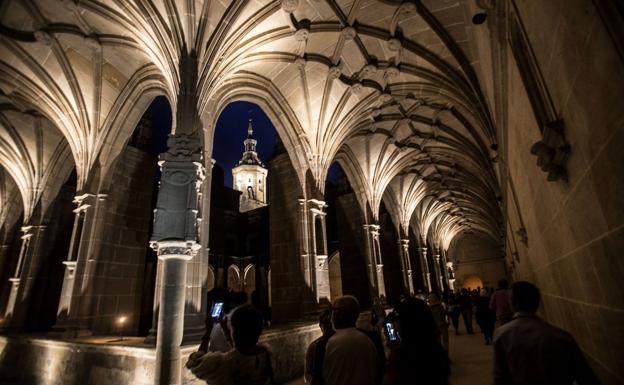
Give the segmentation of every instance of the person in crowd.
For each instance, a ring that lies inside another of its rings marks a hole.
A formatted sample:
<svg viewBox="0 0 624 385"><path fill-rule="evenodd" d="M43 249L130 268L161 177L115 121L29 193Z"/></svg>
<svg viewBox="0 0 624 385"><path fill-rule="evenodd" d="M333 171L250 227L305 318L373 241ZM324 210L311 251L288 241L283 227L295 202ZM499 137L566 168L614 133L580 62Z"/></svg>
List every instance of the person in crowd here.
<svg viewBox="0 0 624 385"><path fill-rule="evenodd" d="M330 308L320 313L319 320L319 326L323 335L315 340L309 345L306 353L304 373L304 378L305 382L314 385L323 384L322 377L322 363L324 359L324 352L323 348L331 336L333 336L335 332L332 323L332 312Z"/></svg>
<svg viewBox="0 0 624 385"><path fill-rule="evenodd" d="M185 365L198 378L206 381L211 385L274 385L273 373L270 354L264 346L258 344L258 340L263 328L263 321L261 313L250 304L245 304L234 309L230 321L231 338L235 348L227 352L211 352L203 354L199 352L193 353Z"/></svg>
<svg viewBox="0 0 624 385"><path fill-rule="evenodd" d="M449 342L447 314L446 310L435 293L431 293L428 298L428 302L438 330L439 341L448 352L449 346Z"/></svg>
<svg viewBox="0 0 624 385"><path fill-rule="evenodd" d="M579 385L599 385L598 380L586 361L579 347L572 336L565 331L547 323L536 315L540 300L540 293L537 287L527 281L520 281L513 284L511 290L511 303L515 313L512 320L496 330L493 343L494 351L494 375L495 385L571 385L575 383Z"/></svg>
<svg viewBox="0 0 624 385"><path fill-rule="evenodd" d="M234 308L231 304L229 293L224 289L216 287L207 292L207 313L205 321L206 330L201 339L200 347L197 350L203 354L209 351L226 351L230 350L229 336L227 330L227 318L226 314ZM216 302L223 302L222 313L217 317L213 317L211 313L213 307Z"/></svg>
<svg viewBox="0 0 624 385"><path fill-rule="evenodd" d="M466 329L468 334L473 334L473 327L472 323L473 313L473 303L468 289L464 288L461 292L461 295L459 300L459 304L461 309L461 313L464 323Z"/></svg>
<svg viewBox="0 0 624 385"><path fill-rule="evenodd" d="M450 293L448 300L448 314L452 322L453 326L455 330L455 335L459 335L459 320L461 312L461 309L459 305L458 298L454 293Z"/></svg>
<svg viewBox="0 0 624 385"><path fill-rule="evenodd" d="M513 311L512 311L509 293L509 282L505 279L501 279L498 283L498 288L491 298L490 307L494 312L496 316L496 327L500 327L511 320L513 316Z"/></svg>
<svg viewBox="0 0 624 385"><path fill-rule="evenodd" d="M379 357L379 353L372 340L364 333L355 327L360 311L359 303L355 297L347 295L336 299L332 307L332 319L335 330L335 334L328 339L325 347L322 371L324 385L376 385L381 377Z"/></svg>
<svg viewBox="0 0 624 385"><path fill-rule="evenodd" d="M387 369L382 385L405 385L409 384L448 385L450 370L448 355L438 340L437 326L430 308L424 301L414 298L407 298L397 306L396 310L398 317L397 329L401 338L399 346L390 353Z"/></svg>
<svg viewBox="0 0 624 385"><path fill-rule="evenodd" d="M495 315L489 306L490 302L490 297L487 288L483 288L480 292L480 296L476 299L476 308L475 317L478 324L484 336L486 346L491 344L494 330L495 319Z"/></svg>

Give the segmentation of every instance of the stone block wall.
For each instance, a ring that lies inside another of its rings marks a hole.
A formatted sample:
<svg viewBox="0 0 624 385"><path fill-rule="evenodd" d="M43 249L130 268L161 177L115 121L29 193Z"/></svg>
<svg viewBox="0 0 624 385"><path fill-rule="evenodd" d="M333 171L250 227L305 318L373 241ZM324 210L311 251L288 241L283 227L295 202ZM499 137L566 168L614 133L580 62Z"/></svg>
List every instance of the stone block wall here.
<svg viewBox="0 0 624 385"><path fill-rule="evenodd" d="M479 234L459 234L453 241L450 246L447 254L450 261L454 262L455 278L455 288L461 288L466 278L470 276L476 276L481 279L484 286L492 287L496 288L499 280L507 277L504 258L500 247L491 239Z"/></svg>
<svg viewBox="0 0 624 385"><path fill-rule="evenodd" d="M508 177L517 197L517 210L511 193L506 194L510 225L507 235L510 251L518 253L514 278L531 280L541 288L543 300L541 314L549 321L573 334L605 385L624 383L624 280L624 259L621 254L624 244L624 150L624 64L596 8L596 3L588 0L554 0L546 2L516 1L518 11L557 112L563 120L566 137L571 147L571 154L567 164L569 181L547 182L545 173L540 170L529 150L540 138L540 132L515 61L508 48L505 54L509 64L506 76L508 95L504 103L508 113L504 154L509 170ZM528 244L519 241L516 233L523 225L526 229Z"/></svg>
<svg viewBox="0 0 624 385"><path fill-rule="evenodd" d="M269 163L269 216L270 238L271 310L273 322L283 322L301 319L302 315L311 310L314 302L314 295L311 288L306 282L303 275L304 269L300 246L302 235L302 231L300 223L300 211L298 199L303 196L298 180L297 174L290 161L288 154L284 153L272 159Z"/></svg>
<svg viewBox="0 0 624 385"><path fill-rule="evenodd" d="M126 321L122 332L129 334L136 334L139 326L144 269L148 248L154 177L156 159L147 153L128 146L120 156L106 204L107 212L100 232L93 241L99 243L100 250L96 266L93 270L94 283L91 314L93 315L92 324L92 331L97 334L117 333L119 331L116 322L119 317L126 316Z"/></svg>
<svg viewBox="0 0 624 385"><path fill-rule="evenodd" d="M0 378L2 382L26 385L80 385L84 384L97 385L154 385L155 351L154 346L126 346L86 343L74 343L21 336L8 337L0 336ZM291 325L265 331L259 341L268 347L271 352L275 378L278 383L286 382L302 376L305 352L309 343L320 336L320 330L316 324L307 324ZM196 379L188 369L182 369L182 384L187 385L198 385L206 383ZM186 362L189 355L197 349L197 345L189 345L182 348L182 363Z"/></svg>

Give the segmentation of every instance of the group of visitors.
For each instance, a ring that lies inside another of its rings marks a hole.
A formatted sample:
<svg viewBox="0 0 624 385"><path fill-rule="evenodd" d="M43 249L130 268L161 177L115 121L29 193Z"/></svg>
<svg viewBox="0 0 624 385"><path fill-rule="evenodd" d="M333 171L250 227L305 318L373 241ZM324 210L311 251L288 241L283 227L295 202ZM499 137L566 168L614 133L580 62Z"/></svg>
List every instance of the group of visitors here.
<svg viewBox="0 0 624 385"><path fill-rule="evenodd" d="M451 319L456 335L460 335L459 328L459 318L462 317L467 334L474 334L473 323L473 315L484 337L485 344L489 345L492 343L495 326L501 326L508 322L512 319L513 315L510 298L508 281L504 279L498 282L498 289L495 291L487 286L482 288L470 289L465 288L458 290L454 293L450 292L445 297L445 301L447 305L449 318Z"/></svg>
<svg viewBox="0 0 624 385"><path fill-rule="evenodd" d="M452 321L457 333L459 316L463 316L468 334L472 332L472 310L488 344L494 344L494 381L496 385L543 385L599 384L577 344L568 333L545 322L536 315L540 299L539 289L528 282L515 282L509 291L508 281L500 281L498 291L492 292L487 288L469 291L465 289L439 298L436 294L430 294L426 300L405 296L391 309L383 310L381 306L374 306L371 313L362 313L357 299L348 295L337 298L330 308L320 313L319 322L322 335L308 346L305 361L305 381L310 384L341 385L396 385L407 384L444 385L449 384L450 369L447 314ZM262 314L251 305L246 304L236 307L227 317L229 321L222 329L233 347L221 350L214 348L211 340L188 358L187 366L198 378L206 380L211 385L261 385L274 384L273 373L269 351L257 343L263 327Z"/></svg>

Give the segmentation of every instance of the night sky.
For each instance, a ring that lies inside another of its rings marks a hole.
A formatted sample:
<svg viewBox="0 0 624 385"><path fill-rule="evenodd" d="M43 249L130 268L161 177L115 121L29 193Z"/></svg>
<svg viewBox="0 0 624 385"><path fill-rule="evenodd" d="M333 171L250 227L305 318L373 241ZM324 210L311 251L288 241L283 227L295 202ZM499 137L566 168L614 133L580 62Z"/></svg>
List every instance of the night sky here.
<svg viewBox="0 0 624 385"><path fill-rule="evenodd" d="M243 141L246 137L249 117L253 119L254 136L258 142L257 149L259 157L265 164L272 157L277 139L277 133L273 125L268 117L258 105L248 102L238 101L229 104L223 111L217 120L212 157L224 172L225 185L232 188L232 175L231 170L240 159L244 149ZM148 110L152 114L153 132L153 151L157 154L166 151L166 139L170 131L172 121L171 110L166 97L157 97ZM329 170L328 179L335 182L338 174L338 168L335 162Z"/></svg>
<svg viewBox="0 0 624 385"><path fill-rule="evenodd" d="M265 164L272 156L274 151L277 138L276 130L267 116L259 106L248 102L238 101L230 104L225 108L217 120L213 150L213 157L224 172L225 185L232 188L232 175L231 170L240 159L244 150L244 146L243 142L247 135L247 130L249 117L253 119L254 136L257 141L257 151L260 158Z"/></svg>

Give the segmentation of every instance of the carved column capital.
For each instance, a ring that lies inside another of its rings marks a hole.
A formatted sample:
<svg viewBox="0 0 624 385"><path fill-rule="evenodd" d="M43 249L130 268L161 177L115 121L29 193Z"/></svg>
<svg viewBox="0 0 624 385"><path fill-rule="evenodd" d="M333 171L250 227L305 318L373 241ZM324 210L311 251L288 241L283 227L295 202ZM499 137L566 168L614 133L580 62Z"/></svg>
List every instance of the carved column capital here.
<svg viewBox="0 0 624 385"><path fill-rule="evenodd" d="M197 252L202 247L198 243L189 241L167 240L151 242L150 245L157 253L158 258L161 260L171 259L173 258L185 260L187 261L192 259Z"/></svg>

